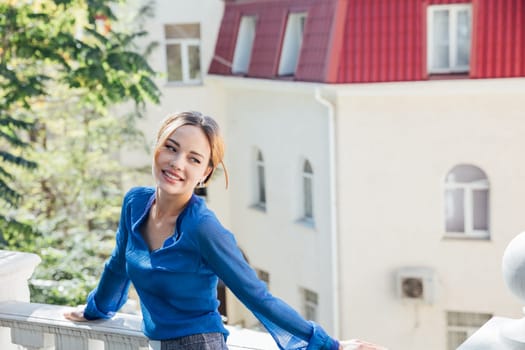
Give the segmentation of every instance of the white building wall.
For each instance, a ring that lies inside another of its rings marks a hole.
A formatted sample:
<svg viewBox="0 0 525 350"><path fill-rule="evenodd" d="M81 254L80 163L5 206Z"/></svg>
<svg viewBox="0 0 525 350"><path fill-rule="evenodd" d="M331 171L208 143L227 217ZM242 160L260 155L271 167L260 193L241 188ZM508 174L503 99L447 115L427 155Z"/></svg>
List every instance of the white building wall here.
<svg viewBox="0 0 525 350"><path fill-rule="evenodd" d="M294 82L281 82L253 79L212 77L218 89L224 91L224 116L226 120L227 160L231 180L229 194L232 217L231 227L252 266L270 272L270 291L287 302L302 313L302 297L300 288L307 288L319 294L319 321L330 333L332 329L332 288L330 246L329 170L327 116L326 108L314 100L314 85ZM315 227L310 227L300 222L302 199L302 166L305 159L310 161L314 174L314 209ZM260 149L264 157L266 177L266 211L254 208L256 187L255 166L255 149ZM242 315L237 315L245 319L246 327L254 320Z"/></svg>
<svg viewBox="0 0 525 350"><path fill-rule="evenodd" d="M465 80L356 85L336 88L338 94L336 115L338 154L339 219L341 247L345 252L341 256L342 276L342 338L356 337L384 344L393 349L415 349L441 350L446 348L446 311L479 312L511 317L521 317L521 306L504 285L501 275L501 257L508 242L525 227L522 211L525 194L525 161L522 153L525 148L525 129L523 103L525 96L525 79L503 79L499 80ZM444 178L452 167L463 163L473 164L484 170L490 183L490 240L467 240L444 238ZM395 295L395 269L406 266L424 266L434 268L437 278L435 285L436 296L434 305L416 305L402 301Z"/></svg>

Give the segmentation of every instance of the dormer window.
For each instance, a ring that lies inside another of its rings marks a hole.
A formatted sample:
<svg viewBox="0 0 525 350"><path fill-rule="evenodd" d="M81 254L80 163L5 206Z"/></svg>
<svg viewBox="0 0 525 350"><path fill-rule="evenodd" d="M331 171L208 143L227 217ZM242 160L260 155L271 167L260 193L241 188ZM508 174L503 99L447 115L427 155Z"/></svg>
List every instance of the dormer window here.
<svg viewBox="0 0 525 350"><path fill-rule="evenodd" d="M248 73L249 66L251 57L253 44L255 36L256 20L256 16L243 16L240 23L234 55L232 69L232 73L237 74L244 74Z"/></svg>
<svg viewBox="0 0 525 350"><path fill-rule="evenodd" d="M306 13L293 13L289 14L284 37L278 72L279 75L294 75L296 70L303 38L304 29L306 20Z"/></svg>
<svg viewBox="0 0 525 350"><path fill-rule="evenodd" d="M470 4L454 4L450 5L434 5L428 7L428 73L452 73L469 72L472 24L472 8Z"/></svg>

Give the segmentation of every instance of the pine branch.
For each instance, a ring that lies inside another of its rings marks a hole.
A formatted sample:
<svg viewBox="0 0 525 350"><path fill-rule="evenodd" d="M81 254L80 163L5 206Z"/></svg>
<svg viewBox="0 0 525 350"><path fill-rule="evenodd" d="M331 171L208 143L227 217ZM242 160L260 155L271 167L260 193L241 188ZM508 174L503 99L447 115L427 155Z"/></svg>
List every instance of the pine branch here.
<svg viewBox="0 0 525 350"><path fill-rule="evenodd" d="M26 130L30 130L34 127L35 123L13 118L13 117L10 116L2 113L4 112L0 110L0 126L4 126L9 127L15 129ZM1 104L0 107L2 107Z"/></svg>
<svg viewBox="0 0 525 350"><path fill-rule="evenodd" d="M9 186L8 186L6 182L1 179L0 180L0 198L6 203L10 206L16 206L19 201L20 201L21 197L22 196L15 191Z"/></svg>
<svg viewBox="0 0 525 350"><path fill-rule="evenodd" d="M3 132L1 128L0 130L0 139L4 139L5 140L11 145L16 147L25 148L31 145L19 139L15 134Z"/></svg>
<svg viewBox="0 0 525 350"><path fill-rule="evenodd" d="M14 165L28 169L34 169L37 167L37 163L32 161L27 160L23 157L15 156L5 151L0 151L0 159L1 159L6 162Z"/></svg>

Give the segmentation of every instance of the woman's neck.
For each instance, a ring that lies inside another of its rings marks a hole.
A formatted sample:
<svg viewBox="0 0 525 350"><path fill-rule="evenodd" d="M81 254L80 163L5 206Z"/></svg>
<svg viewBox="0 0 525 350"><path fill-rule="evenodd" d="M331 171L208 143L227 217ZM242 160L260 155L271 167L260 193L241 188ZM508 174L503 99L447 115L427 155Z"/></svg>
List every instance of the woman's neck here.
<svg viewBox="0 0 525 350"><path fill-rule="evenodd" d="M188 195L170 195L163 192L157 187L155 198L154 207L154 212L155 218L160 219L176 217L180 214L191 198L191 193Z"/></svg>

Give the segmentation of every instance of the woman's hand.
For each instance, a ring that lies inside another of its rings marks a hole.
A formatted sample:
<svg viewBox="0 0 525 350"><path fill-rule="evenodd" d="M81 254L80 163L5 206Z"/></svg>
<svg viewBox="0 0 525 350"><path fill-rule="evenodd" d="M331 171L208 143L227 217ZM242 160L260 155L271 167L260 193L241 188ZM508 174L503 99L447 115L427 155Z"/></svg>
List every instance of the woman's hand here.
<svg viewBox="0 0 525 350"><path fill-rule="evenodd" d="M71 311L66 312L63 314L66 319L73 321L80 322L84 322L88 321L84 316L84 311L85 307L86 306L83 305L79 306L75 309Z"/></svg>
<svg viewBox="0 0 525 350"><path fill-rule="evenodd" d="M339 349L342 350L387 350L387 348L374 344L363 341L357 339L353 339L351 340L343 341L339 341L340 345Z"/></svg>

